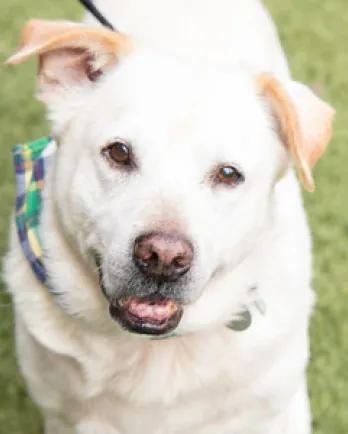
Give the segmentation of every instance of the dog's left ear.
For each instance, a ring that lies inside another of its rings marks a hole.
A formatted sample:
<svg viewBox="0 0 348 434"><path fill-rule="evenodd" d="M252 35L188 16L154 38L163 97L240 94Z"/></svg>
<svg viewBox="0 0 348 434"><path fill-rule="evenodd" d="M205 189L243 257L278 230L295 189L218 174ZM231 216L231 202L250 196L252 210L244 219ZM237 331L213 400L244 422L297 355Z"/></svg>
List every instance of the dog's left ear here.
<svg viewBox="0 0 348 434"><path fill-rule="evenodd" d="M301 180L305 188L309 191L314 191L315 186L311 171L316 162L325 151L332 135L332 125L335 112L332 107L320 99L308 88L302 84L291 80L287 83L282 83L270 74L266 73L257 76L257 84L261 93L267 100L271 107L272 112L275 117L281 137L286 147L291 153L296 163Z"/></svg>
<svg viewBox="0 0 348 434"><path fill-rule="evenodd" d="M86 83L96 81L105 70L117 61L122 54L127 54L131 48L130 40L123 34L105 28L64 21L31 20L24 26L19 50L4 63L13 65L20 63L34 56L39 56L39 67L38 74L39 94L40 98L47 103L52 100L52 96L59 90Z"/></svg>

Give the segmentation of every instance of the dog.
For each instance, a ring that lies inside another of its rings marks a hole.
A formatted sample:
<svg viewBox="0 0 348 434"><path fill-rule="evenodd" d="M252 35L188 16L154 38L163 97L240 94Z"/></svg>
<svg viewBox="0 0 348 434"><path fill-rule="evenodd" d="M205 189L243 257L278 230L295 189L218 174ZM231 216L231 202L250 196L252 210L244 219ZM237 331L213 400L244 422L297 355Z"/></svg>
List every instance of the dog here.
<svg viewBox="0 0 348 434"><path fill-rule="evenodd" d="M117 32L98 25L91 16L81 23L33 20L24 27L20 49L6 62L13 65L38 55L38 98L46 104L52 129L54 156L44 177L38 239L42 246L42 263L47 279L40 279L25 255L15 217L12 222L9 250L5 259L5 278L14 303L15 330L18 361L31 395L43 413L46 434L309 434L312 426L307 392L306 369L309 356L308 326L315 299L311 286L311 240L294 165L306 190L314 191L312 169L330 141L334 110L303 84L293 81L273 23L263 6L257 0L184 0L104 0L96 4L117 28Z"/></svg>

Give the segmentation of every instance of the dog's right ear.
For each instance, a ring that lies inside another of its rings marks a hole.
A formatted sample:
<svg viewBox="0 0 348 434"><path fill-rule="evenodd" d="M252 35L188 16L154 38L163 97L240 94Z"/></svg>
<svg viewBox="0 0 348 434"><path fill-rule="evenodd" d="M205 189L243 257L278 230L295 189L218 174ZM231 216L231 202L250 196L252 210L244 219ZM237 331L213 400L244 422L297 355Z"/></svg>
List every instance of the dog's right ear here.
<svg viewBox="0 0 348 434"><path fill-rule="evenodd" d="M60 21L32 20L24 26L19 50L4 63L12 65L20 63L35 55L39 56L38 82L39 86L39 98L48 103L56 91L78 85L96 81L108 68L117 62L118 58L131 50L131 42L126 36L118 32L112 31L103 27L89 26L72 22Z"/></svg>

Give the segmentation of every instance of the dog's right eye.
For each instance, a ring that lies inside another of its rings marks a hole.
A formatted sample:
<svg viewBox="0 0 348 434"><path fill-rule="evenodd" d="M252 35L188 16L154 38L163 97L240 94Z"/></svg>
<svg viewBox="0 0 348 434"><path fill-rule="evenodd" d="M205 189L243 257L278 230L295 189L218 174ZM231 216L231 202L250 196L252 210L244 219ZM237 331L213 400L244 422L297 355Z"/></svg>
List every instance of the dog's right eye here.
<svg viewBox="0 0 348 434"><path fill-rule="evenodd" d="M119 140L115 140L107 145L103 150L102 153L108 158L110 162L113 162L125 166L131 166L133 163L132 153L130 145L125 141Z"/></svg>

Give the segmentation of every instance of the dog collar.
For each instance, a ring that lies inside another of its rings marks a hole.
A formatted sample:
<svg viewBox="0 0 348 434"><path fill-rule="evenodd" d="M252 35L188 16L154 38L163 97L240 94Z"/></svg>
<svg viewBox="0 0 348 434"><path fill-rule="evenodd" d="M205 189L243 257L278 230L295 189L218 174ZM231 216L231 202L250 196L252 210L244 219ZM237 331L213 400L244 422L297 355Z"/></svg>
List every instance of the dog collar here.
<svg viewBox="0 0 348 434"><path fill-rule="evenodd" d="M44 185L45 176L48 168L55 154L57 147L55 140L50 137L45 137L29 143L14 145L13 151L16 179L16 194L15 219L18 236L25 256L38 280L44 284L52 294L54 292L48 283L48 276L43 261L44 254L39 232L42 204L42 192ZM265 315L265 304L258 294L257 287L253 286L250 290L250 303L244 306L238 316L225 325L235 331L242 331L248 329L252 323L253 316L252 312L256 310L259 314ZM175 336L175 334L158 338L163 339Z"/></svg>

